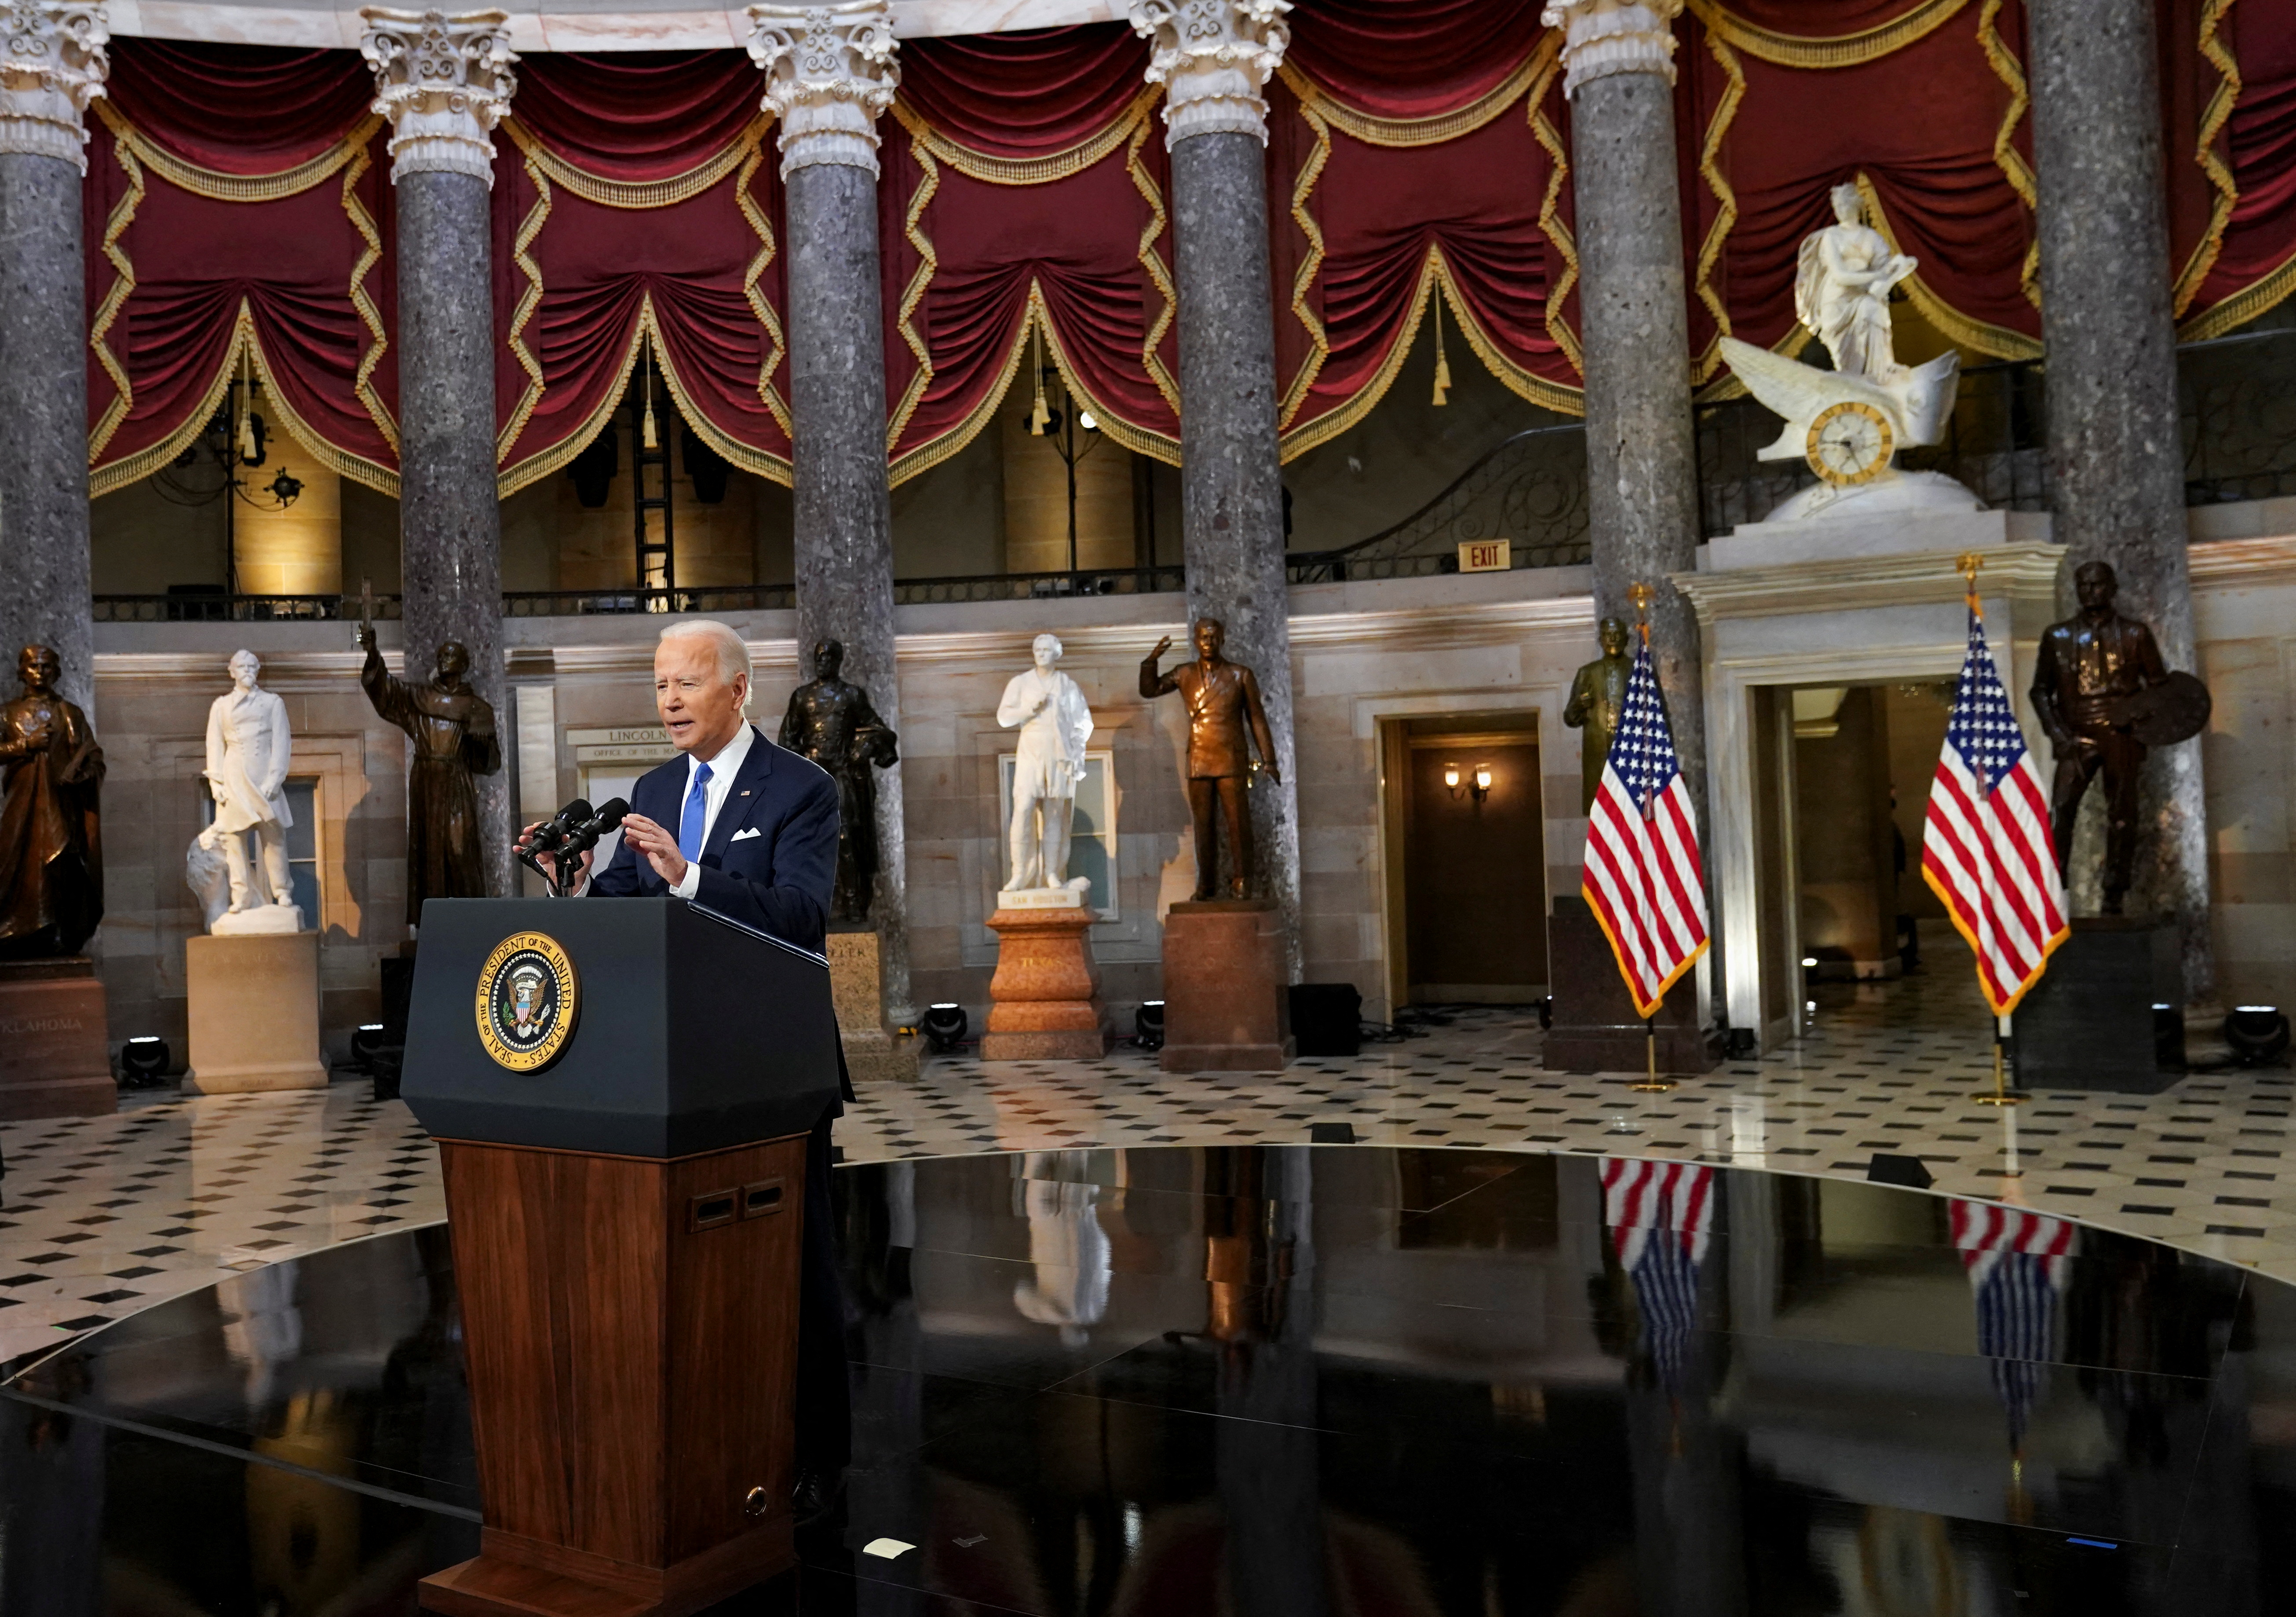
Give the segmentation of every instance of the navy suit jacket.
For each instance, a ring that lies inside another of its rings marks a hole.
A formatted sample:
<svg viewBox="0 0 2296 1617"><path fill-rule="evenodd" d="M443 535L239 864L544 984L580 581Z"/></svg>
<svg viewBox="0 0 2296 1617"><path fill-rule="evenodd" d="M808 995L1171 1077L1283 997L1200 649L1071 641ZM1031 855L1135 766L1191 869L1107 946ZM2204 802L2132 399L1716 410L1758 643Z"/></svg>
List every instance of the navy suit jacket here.
<svg viewBox="0 0 2296 1617"><path fill-rule="evenodd" d="M752 725L752 743L701 850L693 902L803 948L822 952L835 874L839 831L839 793L833 779L816 764L775 744ZM631 792L631 809L676 833L688 785L689 762L684 754L641 776ZM625 840L605 869L594 873L587 892L598 896L662 896L668 885Z"/></svg>

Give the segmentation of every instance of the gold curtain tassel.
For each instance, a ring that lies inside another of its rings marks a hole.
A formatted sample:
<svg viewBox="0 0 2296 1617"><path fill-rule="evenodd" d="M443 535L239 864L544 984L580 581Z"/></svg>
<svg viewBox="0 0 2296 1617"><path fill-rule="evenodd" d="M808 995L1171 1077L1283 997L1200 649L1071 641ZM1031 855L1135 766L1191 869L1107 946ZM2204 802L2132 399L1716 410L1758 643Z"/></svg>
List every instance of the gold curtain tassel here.
<svg viewBox="0 0 2296 1617"><path fill-rule="evenodd" d="M1447 357L1443 340L1441 314L1442 301L1439 293L1432 298L1435 324L1435 368L1431 403L1436 408L1447 406L1447 394L1453 385L1447 363Z"/></svg>
<svg viewBox="0 0 2296 1617"><path fill-rule="evenodd" d="M1031 436L1042 436L1050 424L1050 415L1044 390L1044 373L1041 326L1033 331L1035 353L1034 375L1034 401L1029 421L1029 431Z"/></svg>

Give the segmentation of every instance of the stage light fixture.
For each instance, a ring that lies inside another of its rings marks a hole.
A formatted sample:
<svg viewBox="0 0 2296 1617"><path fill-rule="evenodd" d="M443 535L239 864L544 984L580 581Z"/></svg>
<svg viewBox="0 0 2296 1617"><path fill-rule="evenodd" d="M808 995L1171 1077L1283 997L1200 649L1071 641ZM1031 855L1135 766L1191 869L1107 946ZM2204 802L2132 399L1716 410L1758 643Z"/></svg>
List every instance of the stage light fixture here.
<svg viewBox="0 0 2296 1617"><path fill-rule="evenodd" d="M152 1035L128 1038L122 1047L119 1060L125 1087L140 1088L160 1087L170 1061L170 1051L165 1040Z"/></svg>
<svg viewBox="0 0 2296 1617"><path fill-rule="evenodd" d="M1098 431L1099 424L1095 416L1088 410L1079 410L1078 416L1078 426L1085 431Z"/></svg>
<svg viewBox="0 0 2296 1617"><path fill-rule="evenodd" d="M919 1025L929 1048L937 1055L954 1055L966 1038L969 1030L969 1019L964 1006L953 1002L937 1002L929 1006Z"/></svg>
<svg viewBox="0 0 2296 1617"><path fill-rule="evenodd" d="M1152 1052L1160 1050L1165 1042L1165 1002L1160 999L1142 1002L1136 1014L1134 1044L1140 1049Z"/></svg>
<svg viewBox="0 0 2296 1617"><path fill-rule="evenodd" d="M2258 1066L2276 1063L2286 1055L2292 1044L2290 1017L2275 1005L2251 1005L2235 1006L2226 1017L2223 1033L2226 1041L2243 1066Z"/></svg>
<svg viewBox="0 0 2296 1617"><path fill-rule="evenodd" d="M352 1033L349 1043L352 1063L362 1071L373 1074L378 1058L386 1042L386 1025L381 1022L358 1025Z"/></svg>

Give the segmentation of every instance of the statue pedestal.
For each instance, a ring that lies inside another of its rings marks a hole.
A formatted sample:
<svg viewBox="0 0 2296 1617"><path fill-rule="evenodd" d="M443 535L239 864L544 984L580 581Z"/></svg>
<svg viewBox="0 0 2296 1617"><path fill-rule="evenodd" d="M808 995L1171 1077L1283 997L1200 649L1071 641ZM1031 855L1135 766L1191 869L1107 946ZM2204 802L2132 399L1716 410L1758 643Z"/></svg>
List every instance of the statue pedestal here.
<svg viewBox="0 0 2296 1617"><path fill-rule="evenodd" d="M1549 959L1553 991L1552 1026L1543 1040L1541 1066L1550 1071L1644 1073L1650 1061L1649 1037L1617 964L1611 945L1583 897L1558 896L1549 923ZM1661 1076L1695 1075L1710 1071L1716 1064L1699 1026L1695 977L1687 975L1669 991L1655 1017L1657 1069Z"/></svg>
<svg viewBox="0 0 2296 1617"><path fill-rule="evenodd" d="M831 964L832 1000L849 1077L856 1084L876 1081L913 1082L918 1076L918 1059L914 1039L895 1038L883 1024L880 940L875 931L865 927L849 931L832 930L826 937L826 954Z"/></svg>
<svg viewBox="0 0 2296 1617"><path fill-rule="evenodd" d="M1098 1059L1108 1051L1109 1030L1088 935L1095 913L1078 906L1000 907L986 923L999 937L998 964L990 987L992 1003L979 1053L983 1060Z"/></svg>
<svg viewBox="0 0 2296 1617"><path fill-rule="evenodd" d="M0 963L0 1122L52 1117L111 1114L117 1110L118 1087L110 1067L104 988L89 956L80 956Z"/></svg>
<svg viewBox="0 0 2296 1617"><path fill-rule="evenodd" d="M328 1070L320 1054L317 932L193 936L186 944L190 1064L183 1086L190 1093L223 1094L325 1088Z"/></svg>
<svg viewBox="0 0 2296 1617"><path fill-rule="evenodd" d="M1165 1071L1280 1071L1292 1057L1282 942L1275 906L1263 900L1208 900L1174 903L1164 922L1163 974L1166 1002L1166 1042L1160 1056Z"/></svg>
<svg viewBox="0 0 2296 1617"><path fill-rule="evenodd" d="M2052 956L2047 969L2017 1007L2012 1021L2016 1083L2028 1089L2070 1089L2157 1094L2183 1076L2181 1069L2164 1069L2156 1043L2154 1005L2171 1004L2181 1013L2181 967L2175 925L2145 916L2074 918L2070 935Z"/></svg>

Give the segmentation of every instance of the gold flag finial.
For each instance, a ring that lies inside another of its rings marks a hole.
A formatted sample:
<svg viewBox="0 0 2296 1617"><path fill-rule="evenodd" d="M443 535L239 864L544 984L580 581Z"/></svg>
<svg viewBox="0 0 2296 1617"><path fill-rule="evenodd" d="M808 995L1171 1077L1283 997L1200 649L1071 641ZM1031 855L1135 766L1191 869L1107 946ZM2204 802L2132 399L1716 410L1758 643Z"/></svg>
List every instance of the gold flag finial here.
<svg viewBox="0 0 2296 1617"><path fill-rule="evenodd" d="M1955 568L1966 580L1966 602L1973 611L1980 606L1976 583L1977 577L1984 563L1982 555L1974 551L1964 551L1956 557Z"/></svg>
<svg viewBox="0 0 2296 1617"><path fill-rule="evenodd" d="M1655 593L1648 584L1638 581L1630 585L1627 591L1627 596L1636 614L1638 625L1644 643L1648 644L1649 635L1648 612Z"/></svg>

